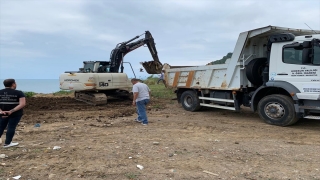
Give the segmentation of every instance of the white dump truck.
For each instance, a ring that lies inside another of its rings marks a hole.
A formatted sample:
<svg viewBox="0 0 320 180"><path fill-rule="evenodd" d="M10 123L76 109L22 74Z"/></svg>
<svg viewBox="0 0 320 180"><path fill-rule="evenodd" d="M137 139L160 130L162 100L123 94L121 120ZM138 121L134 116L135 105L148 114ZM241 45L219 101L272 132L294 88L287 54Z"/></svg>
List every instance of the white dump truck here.
<svg viewBox="0 0 320 180"><path fill-rule="evenodd" d="M176 67L164 66L165 74L166 87L175 88L178 102L182 104L183 108L188 111L196 111L203 107L221 108L230 110L239 111L241 106L250 107L252 111L257 111L259 115L266 123L281 126L287 126L296 123L299 118L320 119L320 31L288 28L272 26L268 26L240 33L231 58L226 61L225 64L184 67Z"/></svg>

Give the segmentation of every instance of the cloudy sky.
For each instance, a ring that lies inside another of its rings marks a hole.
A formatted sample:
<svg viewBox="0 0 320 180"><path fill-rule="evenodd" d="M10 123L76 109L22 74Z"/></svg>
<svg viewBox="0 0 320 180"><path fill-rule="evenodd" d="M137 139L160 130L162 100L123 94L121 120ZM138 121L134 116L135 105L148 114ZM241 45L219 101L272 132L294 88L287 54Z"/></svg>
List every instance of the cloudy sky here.
<svg viewBox="0 0 320 180"><path fill-rule="evenodd" d="M233 50L239 33L248 30L270 25L294 28L309 29L305 24L306 23L313 29L320 30L320 0L67 0L0 0L0 79L8 78L25 79L58 79L60 73L69 70L78 70L84 60L109 60L111 50L119 43L128 40L149 30L154 37L160 61L172 65L204 65L209 62L220 58ZM139 62L152 60L151 55L146 47L142 47L125 55L125 61L131 62L138 77L144 77L148 74L138 72L141 66ZM126 71L131 78L132 71L127 66Z"/></svg>

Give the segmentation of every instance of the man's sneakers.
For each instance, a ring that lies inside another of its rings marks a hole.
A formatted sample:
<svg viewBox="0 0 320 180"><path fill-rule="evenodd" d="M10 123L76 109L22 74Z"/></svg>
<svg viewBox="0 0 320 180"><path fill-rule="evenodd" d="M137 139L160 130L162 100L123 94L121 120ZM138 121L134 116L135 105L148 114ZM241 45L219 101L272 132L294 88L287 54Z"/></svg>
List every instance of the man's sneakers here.
<svg viewBox="0 0 320 180"><path fill-rule="evenodd" d="M7 148L15 146L16 146L20 143L15 143L11 142L10 144L5 144L4 143L3 148Z"/></svg>
<svg viewBox="0 0 320 180"><path fill-rule="evenodd" d="M141 123L143 125L149 125L147 123L143 123L143 122L137 119L135 119L135 122Z"/></svg>

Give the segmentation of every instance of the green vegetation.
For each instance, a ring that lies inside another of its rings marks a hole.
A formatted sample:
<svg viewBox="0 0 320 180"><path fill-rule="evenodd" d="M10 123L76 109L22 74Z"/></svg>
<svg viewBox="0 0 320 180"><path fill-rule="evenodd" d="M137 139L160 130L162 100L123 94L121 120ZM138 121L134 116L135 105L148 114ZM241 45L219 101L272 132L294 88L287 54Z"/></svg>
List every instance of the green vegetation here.
<svg viewBox="0 0 320 180"><path fill-rule="evenodd" d="M228 53L225 57L224 55L222 59L213 61L207 64L213 65L216 64L224 64L228 58L231 58L232 54L233 53Z"/></svg>
<svg viewBox="0 0 320 180"><path fill-rule="evenodd" d="M137 179L139 175L139 173L135 173L131 172L130 173L126 173L125 175L128 179L133 180L133 179Z"/></svg>
<svg viewBox="0 0 320 180"><path fill-rule="evenodd" d="M28 99L28 97L32 97L37 93L33 92L23 92L26 98L27 97Z"/></svg>
<svg viewBox="0 0 320 180"><path fill-rule="evenodd" d="M58 96L61 95L69 95L74 93L74 91L62 90L55 92L52 94L56 96L57 94Z"/></svg>
<svg viewBox="0 0 320 180"><path fill-rule="evenodd" d="M51 93L56 96L63 95L69 95L74 93L74 91L71 91L61 90L59 91ZM22 92L26 95L24 96L28 98L35 96L37 93L38 95L38 93L26 91Z"/></svg>
<svg viewBox="0 0 320 180"><path fill-rule="evenodd" d="M170 99L175 98L175 95L172 89L166 88L162 81L158 84L157 85L157 81L160 79L156 77L152 77L154 76L152 75L145 80L143 80L143 83L147 84L149 87L150 88L152 97L159 98L163 98Z"/></svg>
<svg viewBox="0 0 320 180"><path fill-rule="evenodd" d="M149 76L146 80L143 80L141 81L149 86L150 85L156 85L158 80L159 79L153 76L155 75L153 75Z"/></svg>

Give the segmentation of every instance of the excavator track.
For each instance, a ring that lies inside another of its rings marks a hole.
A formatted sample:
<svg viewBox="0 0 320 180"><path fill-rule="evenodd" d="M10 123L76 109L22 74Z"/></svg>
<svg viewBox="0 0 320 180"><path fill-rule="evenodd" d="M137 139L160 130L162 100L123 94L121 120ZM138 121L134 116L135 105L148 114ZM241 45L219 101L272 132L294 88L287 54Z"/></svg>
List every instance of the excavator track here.
<svg viewBox="0 0 320 180"><path fill-rule="evenodd" d="M84 102L88 104L95 105L102 105L107 104L107 96L103 93L96 93L80 92L76 92L75 94L75 98L76 100Z"/></svg>

